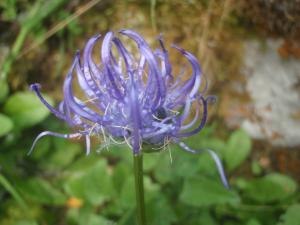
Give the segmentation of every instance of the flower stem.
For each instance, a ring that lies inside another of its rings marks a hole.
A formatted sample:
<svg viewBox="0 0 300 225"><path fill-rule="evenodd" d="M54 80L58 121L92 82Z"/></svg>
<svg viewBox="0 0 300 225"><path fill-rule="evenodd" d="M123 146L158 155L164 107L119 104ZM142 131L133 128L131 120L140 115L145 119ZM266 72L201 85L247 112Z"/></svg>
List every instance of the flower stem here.
<svg viewBox="0 0 300 225"><path fill-rule="evenodd" d="M146 225L145 209L144 192L143 172L143 157L142 153L137 154L139 155L134 155L134 169L135 183L136 203L137 224L138 225Z"/></svg>

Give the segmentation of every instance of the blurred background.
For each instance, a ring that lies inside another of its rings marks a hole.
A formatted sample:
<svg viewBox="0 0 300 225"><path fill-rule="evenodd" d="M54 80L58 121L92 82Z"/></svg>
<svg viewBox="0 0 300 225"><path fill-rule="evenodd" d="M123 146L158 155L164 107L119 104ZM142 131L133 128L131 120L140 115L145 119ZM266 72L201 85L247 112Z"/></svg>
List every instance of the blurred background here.
<svg viewBox="0 0 300 225"><path fill-rule="evenodd" d="M28 89L30 83L40 82L50 102L54 104L62 99L62 84L77 49L82 50L87 39L93 35L123 28L133 29L142 35L154 46L158 35L162 33L168 47L174 43L197 55L209 84L208 93L217 96L218 102L210 107L209 120L205 129L185 142L196 149L211 148L222 158L231 186L231 190L225 190L220 181L213 162L208 155L191 155L181 151L176 145L171 145L169 150L154 154L146 154L144 159L147 218L150 225L300 225L299 183L300 177L300 0L239 0L156 0L132 1L111 0L0 0L0 7L0 221L0 225L134 225L134 207L135 201L131 151L124 146L114 145L101 151L99 142L95 140L92 153L86 157L84 144L79 140L63 140L59 138L46 137L38 143L32 155L26 155L39 131L49 130L63 133L72 132L67 126L52 115ZM175 64L181 60L173 53L170 60Z"/></svg>

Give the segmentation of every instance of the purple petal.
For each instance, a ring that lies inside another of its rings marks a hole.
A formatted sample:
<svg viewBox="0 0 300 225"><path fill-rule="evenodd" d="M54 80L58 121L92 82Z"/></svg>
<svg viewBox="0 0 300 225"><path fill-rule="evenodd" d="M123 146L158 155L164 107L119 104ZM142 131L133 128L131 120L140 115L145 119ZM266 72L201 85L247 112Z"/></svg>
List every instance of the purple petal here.
<svg viewBox="0 0 300 225"><path fill-rule="evenodd" d="M207 102L202 96L200 100L202 101L203 107L203 115L200 123L197 128L196 128L193 130L189 132L181 133L176 134L175 136L180 138L185 137L191 136L198 133L204 126L206 122L207 118Z"/></svg>
<svg viewBox="0 0 300 225"><path fill-rule="evenodd" d="M41 85L37 83L30 85L30 89L35 92L35 93L44 105L57 117L63 120L65 119L65 117L62 113L51 106L43 97L40 92Z"/></svg>
<svg viewBox="0 0 300 225"><path fill-rule="evenodd" d="M173 47L182 53L187 59L190 63L192 67L193 72L191 77L187 83L182 87L180 91L178 91L178 95L185 94L188 90L189 94L189 97L192 98L196 95L199 90L199 89L201 82L201 69L197 59L195 56L181 48L175 45L171 46Z"/></svg>
<svg viewBox="0 0 300 225"><path fill-rule="evenodd" d="M29 156L32 152L36 144L42 137L47 136L53 136L63 138L69 139L81 137L83 135L80 133L66 134L62 134L49 131L45 131L41 133L35 138L35 139L29 152L28 153Z"/></svg>
<svg viewBox="0 0 300 225"><path fill-rule="evenodd" d="M186 151L194 154L198 154L203 152L204 151L208 152L213 159L215 163L219 174L223 184L226 188L229 188L229 186L224 170L222 163L220 159L217 154L213 151L209 149L197 150L192 149L189 147L184 143L180 141L177 141L177 142L182 149Z"/></svg>
<svg viewBox="0 0 300 225"><path fill-rule="evenodd" d="M102 123L103 121L101 117L101 116L94 112L88 111L87 111L80 105L75 101L72 89L73 73L74 68L76 64L77 62L78 64L78 58L76 57L71 68L70 69L68 74L65 80L63 88L64 92L64 100L67 112L71 110L82 117L95 123Z"/></svg>
<svg viewBox="0 0 300 225"><path fill-rule="evenodd" d="M121 30L120 33L127 36L135 41L138 45L140 52L145 58L149 65L149 67L154 76L156 80L157 89L157 93L155 97L152 105L152 109L154 110L160 107L161 107L165 100L166 94L166 87L163 79L162 78L156 59L151 49L144 39L141 36L134 32L129 30Z"/></svg>

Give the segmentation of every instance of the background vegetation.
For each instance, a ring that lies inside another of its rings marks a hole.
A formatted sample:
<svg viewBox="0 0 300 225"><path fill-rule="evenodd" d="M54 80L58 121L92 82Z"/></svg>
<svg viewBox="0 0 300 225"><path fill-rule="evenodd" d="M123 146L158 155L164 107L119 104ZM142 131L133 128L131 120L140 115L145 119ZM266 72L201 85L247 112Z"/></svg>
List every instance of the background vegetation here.
<svg viewBox="0 0 300 225"><path fill-rule="evenodd" d="M124 146L112 145L103 149L95 139L94 149L88 157L84 153L84 147L80 142L48 137L41 140L32 155L26 155L34 139L39 132L46 130L61 132L70 132L69 128L52 116L48 111L28 89L30 83L39 82L53 104L62 98L61 84L70 65L76 49L82 49L87 38L95 34L122 28L134 29L152 41L161 31L169 44L175 42L197 55L210 82L210 93L220 96L220 100L226 104L220 107L220 102L211 108L210 120L207 127L199 134L185 141L195 149L210 148L216 151L223 161L230 181L231 190L223 189L213 162L208 155L191 155L182 151L174 145L159 153L145 155L145 178L147 217L150 225L300 225L300 209L298 185L299 175L292 170L281 169L287 155L293 154L284 148L280 160L273 163L273 156L279 153L266 142L253 141L246 132L238 128L230 129L225 125L226 115L222 110L227 104L224 93L232 93L227 84L240 78L242 43L245 39L277 35L272 26L267 26L259 20L260 12L254 9L247 16L241 12L247 5L244 1L236 2L229 0L152 1L64 0L2 0L0 4L0 63L1 67L0 98L0 225L100 225L130 225L134 224L134 185L132 169L132 152ZM290 28L281 32L283 36L296 35ZM257 20L250 19L256 12ZM295 164L296 171L300 164ZM173 61L178 60L173 56Z"/></svg>

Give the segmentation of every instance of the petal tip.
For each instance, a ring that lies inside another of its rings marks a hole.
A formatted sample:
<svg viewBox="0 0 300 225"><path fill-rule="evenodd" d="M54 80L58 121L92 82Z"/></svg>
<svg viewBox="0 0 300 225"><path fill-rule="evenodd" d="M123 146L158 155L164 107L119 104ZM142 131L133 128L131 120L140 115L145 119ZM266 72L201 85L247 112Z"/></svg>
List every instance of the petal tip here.
<svg viewBox="0 0 300 225"><path fill-rule="evenodd" d="M99 34L94 35L93 38L95 38L97 41L101 36L100 32Z"/></svg>
<svg viewBox="0 0 300 225"><path fill-rule="evenodd" d="M31 91L35 91L41 89L41 85L38 83L33 83L35 84L31 84L29 88Z"/></svg>

